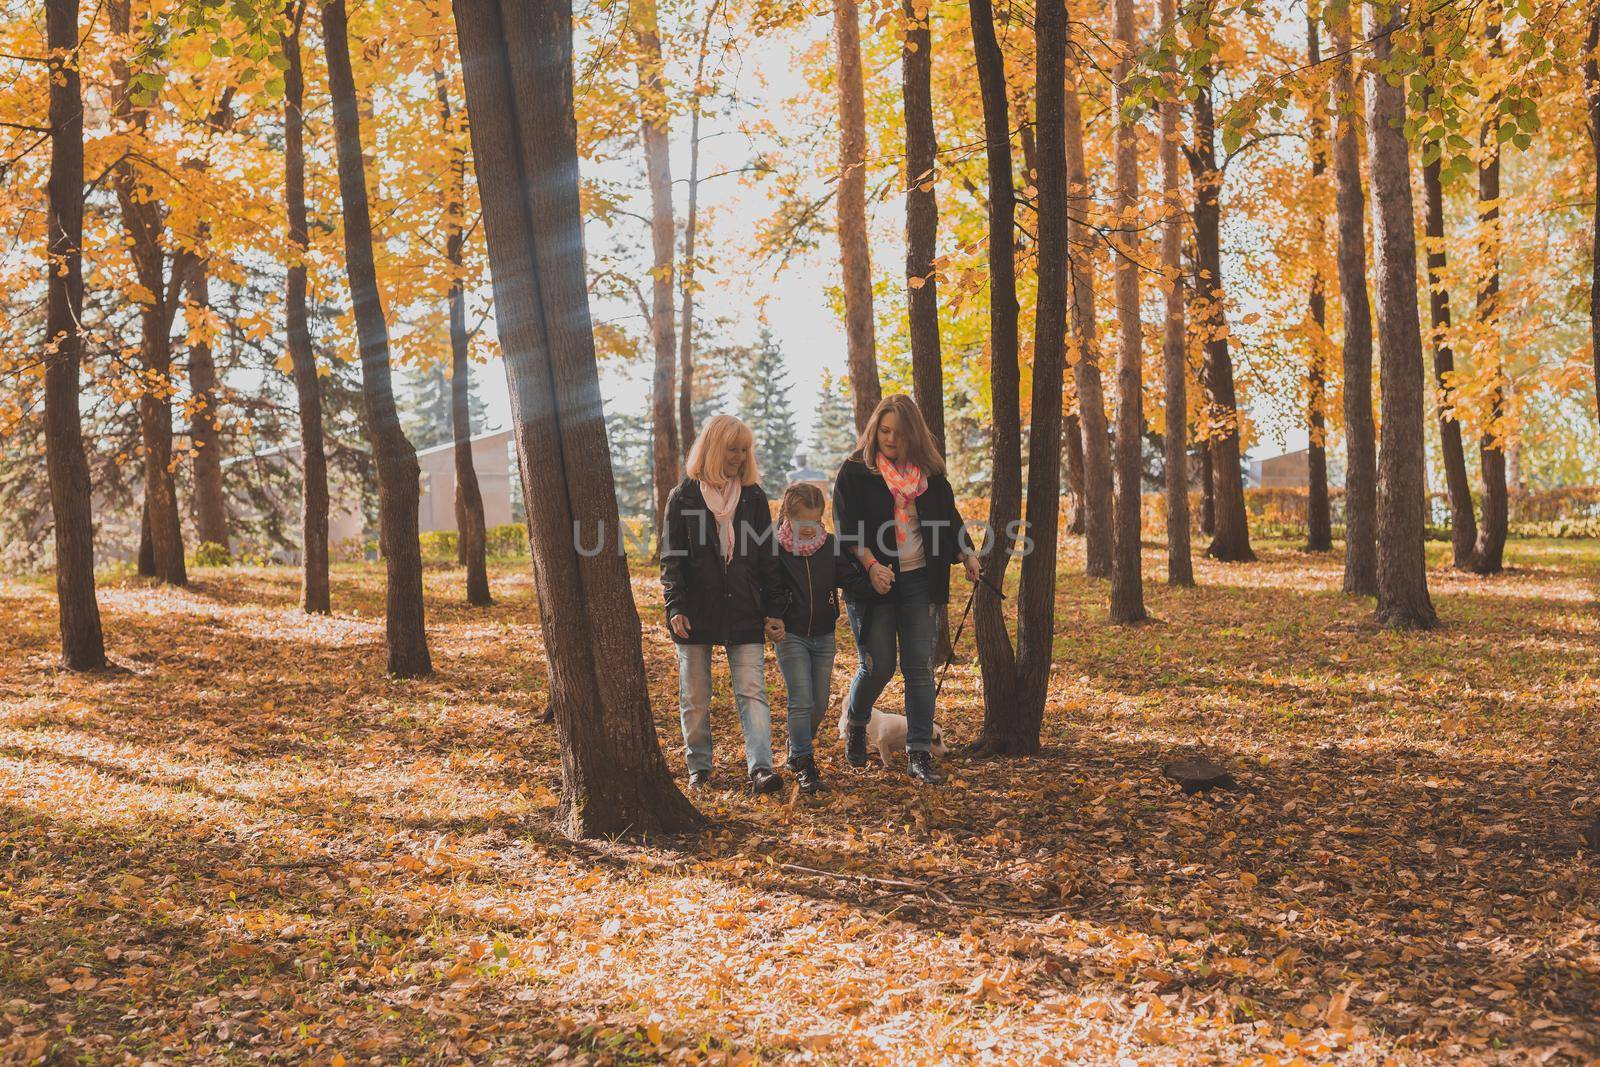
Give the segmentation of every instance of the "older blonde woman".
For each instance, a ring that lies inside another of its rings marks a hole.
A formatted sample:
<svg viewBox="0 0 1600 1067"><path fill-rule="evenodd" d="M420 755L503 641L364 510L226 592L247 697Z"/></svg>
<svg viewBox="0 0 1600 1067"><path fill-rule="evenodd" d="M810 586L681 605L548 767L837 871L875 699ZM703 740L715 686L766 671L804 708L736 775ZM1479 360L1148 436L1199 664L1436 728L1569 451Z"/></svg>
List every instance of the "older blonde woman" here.
<svg viewBox="0 0 1600 1067"><path fill-rule="evenodd" d="M678 652L680 715L691 787L710 784L713 765L711 718L713 647L725 648L744 739L750 787L759 794L781 790L783 781L773 768L770 709L764 679L764 637L781 640L786 597L772 540L772 520L767 498L760 485L751 429L733 416L719 415L709 419L689 452L686 477L669 496L662 530L661 569L668 626Z"/></svg>

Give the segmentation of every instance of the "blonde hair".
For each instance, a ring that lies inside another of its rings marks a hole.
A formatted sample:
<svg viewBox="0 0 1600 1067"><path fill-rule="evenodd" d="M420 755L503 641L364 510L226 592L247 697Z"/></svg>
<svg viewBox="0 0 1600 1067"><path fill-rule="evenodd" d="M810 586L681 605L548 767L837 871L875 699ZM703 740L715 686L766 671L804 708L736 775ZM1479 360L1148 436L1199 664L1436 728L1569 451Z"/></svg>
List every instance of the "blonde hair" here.
<svg viewBox="0 0 1600 1067"><path fill-rule="evenodd" d="M872 413L857 442L856 449L862 460L870 468L877 468L877 435L880 423L885 415L892 412L898 417L900 435L904 444L903 459L913 462L928 476L945 474L945 463L918 407L910 397L903 394L892 394L882 399Z"/></svg>
<svg viewBox="0 0 1600 1067"><path fill-rule="evenodd" d="M743 441L749 448L739 479L742 485L756 485L759 481L759 471L754 445L754 435L750 427L734 416L719 413L705 423L689 452L686 464L687 477L718 484L722 483L721 461L724 450L731 442ZM714 462L718 466L714 472L709 472L708 467Z"/></svg>
<svg viewBox="0 0 1600 1067"><path fill-rule="evenodd" d="M805 482L799 482L788 485L782 495L779 507L779 522L787 519L794 508L816 509L820 512L825 510L826 500L821 490L813 484Z"/></svg>

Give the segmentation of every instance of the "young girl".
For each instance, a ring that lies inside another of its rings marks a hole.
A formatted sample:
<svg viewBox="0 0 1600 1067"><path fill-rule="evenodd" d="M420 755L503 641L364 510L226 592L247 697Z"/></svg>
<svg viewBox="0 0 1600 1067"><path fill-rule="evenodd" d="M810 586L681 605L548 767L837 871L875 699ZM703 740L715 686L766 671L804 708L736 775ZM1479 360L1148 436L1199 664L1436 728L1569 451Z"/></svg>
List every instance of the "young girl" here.
<svg viewBox="0 0 1600 1067"><path fill-rule="evenodd" d="M788 764L803 792L815 793L822 785L813 754L814 740L830 702L831 677L836 651L835 631L840 612L836 589L843 587L856 596L871 596L871 585L864 571L828 531L822 517L826 501L821 490L809 483L790 484L781 498L777 538L779 567L787 595L787 608L783 617L784 637L775 643L776 654L788 694Z"/></svg>
<svg viewBox="0 0 1600 1067"><path fill-rule="evenodd" d="M773 768L770 712L764 679L764 638L781 639L784 593L771 543L772 523L767 498L760 487L751 428L730 415L716 415L708 421L689 452L686 477L668 498L661 542L661 572L668 626L678 651L680 714L691 786L700 787L710 783L713 762L710 708L712 692L711 662L714 646L725 647L743 733L749 783L756 793L776 792L783 784Z"/></svg>

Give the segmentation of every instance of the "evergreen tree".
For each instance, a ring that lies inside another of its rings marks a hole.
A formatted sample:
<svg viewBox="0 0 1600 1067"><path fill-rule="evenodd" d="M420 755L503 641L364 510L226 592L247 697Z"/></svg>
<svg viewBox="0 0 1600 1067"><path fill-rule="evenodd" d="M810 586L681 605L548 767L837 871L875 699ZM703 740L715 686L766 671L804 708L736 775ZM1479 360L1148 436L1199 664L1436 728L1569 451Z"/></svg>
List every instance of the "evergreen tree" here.
<svg viewBox="0 0 1600 1067"><path fill-rule="evenodd" d="M451 415L451 380L444 364L437 364L421 370L407 369L404 373L404 392L401 406L402 424L408 438L418 451L450 443L453 439ZM486 409L478 394L474 391L469 397L472 435L476 436L484 431L486 420Z"/></svg>
<svg viewBox="0 0 1600 1067"><path fill-rule="evenodd" d="M780 347L767 329L763 329L755 345L749 349L741 374L740 404L741 416L754 431L756 452L765 483L770 487L781 487L785 483L800 441L788 395L790 384L788 372Z"/></svg>
<svg viewBox="0 0 1600 1067"><path fill-rule="evenodd" d="M823 377L812 434L810 462L815 467L833 473L854 448L856 438L854 412L847 381L835 378L831 371L825 371Z"/></svg>
<svg viewBox="0 0 1600 1067"><path fill-rule="evenodd" d="M651 420L647 414L607 413L605 417L609 446L615 481L619 515L626 517L651 515L653 503L653 443Z"/></svg>

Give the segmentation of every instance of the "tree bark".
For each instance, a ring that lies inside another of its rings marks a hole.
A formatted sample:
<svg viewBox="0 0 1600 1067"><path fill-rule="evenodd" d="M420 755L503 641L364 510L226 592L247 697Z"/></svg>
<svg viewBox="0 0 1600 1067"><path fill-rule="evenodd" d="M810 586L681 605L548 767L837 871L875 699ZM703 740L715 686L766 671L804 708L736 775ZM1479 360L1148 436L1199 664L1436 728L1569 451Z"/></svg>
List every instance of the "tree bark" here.
<svg viewBox="0 0 1600 1067"><path fill-rule="evenodd" d="M1142 455L1144 422L1142 403L1142 327L1139 303L1139 269L1137 201L1139 190L1138 161L1135 125L1125 114L1135 40L1133 0L1113 0L1113 20L1119 58L1113 70L1113 112L1117 117L1114 148L1118 255L1115 272L1115 293L1120 336L1117 391L1117 430L1115 465L1114 545L1109 616L1114 623L1129 624L1148 618L1143 598L1141 541Z"/></svg>
<svg viewBox="0 0 1600 1067"><path fill-rule="evenodd" d="M1064 97L1065 150L1068 187L1068 248L1072 298L1071 313L1074 342L1071 356L1083 455L1083 509L1086 561L1085 572L1089 577L1110 578L1114 545L1113 508L1113 477L1095 313L1091 233L1084 223L1093 200L1085 159L1080 97L1076 85L1081 70L1075 60L1068 63L1071 79Z"/></svg>
<svg viewBox="0 0 1600 1067"><path fill-rule="evenodd" d="M1004 58L996 36L991 0L971 0L969 12L984 119L985 149L989 183L987 252L990 277L989 341L991 358L992 466L988 536L983 547L982 576L990 584L977 589L973 610L977 648L984 693L984 726L976 747L981 752L1003 752L1018 717L1016 659L1006 627L1002 600L989 587L1002 588L1015 543L1016 526L1021 513L1020 371L1018 361L1018 324L1014 248L1015 198L1009 113Z"/></svg>
<svg viewBox="0 0 1600 1067"><path fill-rule="evenodd" d="M1447 263L1443 212L1442 161L1437 154L1422 167L1425 208L1426 264L1428 286L1438 429L1452 519L1452 558L1456 569L1470 569L1477 533L1459 420L1456 413L1453 351L1448 339L1451 322L1449 293L1444 274ZM1424 150L1437 153L1440 147L1436 142Z"/></svg>
<svg viewBox="0 0 1600 1067"><path fill-rule="evenodd" d="M1377 593L1377 498L1376 439L1372 403L1372 323L1367 284L1365 208L1361 182L1359 133L1356 125L1359 109L1352 72L1349 15L1341 12L1332 18L1331 27L1335 54L1340 57L1334 71L1333 90L1336 118L1333 167L1336 182L1337 262L1344 329L1341 347L1344 426L1347 452L1345 505L1346 541L1343 592L1366 597Z"/></svg>
<svg viewBox="0 0 1600 1067"><path fill-rule="evenodd" d="M226 551L230 546L224 488L219 419L220 402L212 346L208 335L189 347L189 374L192 408L190 419L196 533L200 542L219 545ZM204 313L210 310L209 263L201 261L196 263L189 284L190 303L196 312Z"/></svg>
<svg viewBox="0 0 1600 1067"><path fill-rule="evenodd" d="M683 267L681 273L681 304L678 433L681 460L685 463L696 435L694 411L694 328L696 249L700 176L700 158L701 92L710 31L721 0L715 0L707 10L698 45L694 86L691 95L690 159Z"/></svg>
<svg viewBox="0 0 1600 1067"><path fill-rule="evenodd" d="M1162 346L1164 378L1164 449L1168 583L1176 587L1194 586L1188 493L1187 403L1187 364L1183 275L1181 263L1183 218L1179 152L1177 143L1180 102L1176 83L1160 106L1161 144L1159 152L1167 214L1162 227L1161 258L1166 279L1165 312ZM1176 24L1176 0L1161 0L1160 17L1163 27Z"/></svg>
<svg viewBox="0 0 1600 1067"><path fill-rule="evenodd" d="M663 758L649 702L638 617L625 558L619 551L579 553L574 530L617 531L619 522L602 410L585 275L572 78L572 12L568 0L456 0L454 7L463 58L470 127L527 511L543 638L550 666L550 694L559 740L568 831L586 837L691 830L702 820L672 781Z"/></svg>
<svg viewBox="0 0 1600 1067"><path fill-rule="evenodd" d="M1480 131L1481 154L1478 170L1480 256L1484 265L1477 292L1476 311L1485 350L1483 363L1491 368L1488 413L1479 444L1480 466L1483 483L1483 520L1470 561L1470 570L1483 575L1499 573L1503 568L1504 547L1508 532L1508 501L1506 467L1506 440L1508 435L1507 402L1508 383L1499 331L1500 269L1500 156L1496 93L1488 103L1490 117ZM1502 54L1499 6L1493 4L1486 33L1491 56L1498 57Z"/></svg>
<svg viewBox="0 0 1600 1067"><path fill-rule="evenodd" d="M422 677L432 672L425 628L418 515L420 472L416 454L401 427L393 395L387 328L377 283L355 87L351 68L344 0L326 0L322 9L330 93L332 97L339 182L343 210L346 265L360 350L366 421L378 478L380 545L387 569L386 622L389 673L397 677Z"/></svg>
<svg viewBox="0 0 1600 1067"><path fill-rule="evenodd" d="M1202 441L1199 447L1202 469L1201 475L1202 495L1201 533L1211 537L1215 532L1215 501L1212 453L1208 443Z"/></svg>
<svg viewBox="0 0 1600 1067"><path fill-rule="evenodd" d="M469 334L466 322L464 252L466 149L454 119L445 71L439 66L434 73L443 136L447 138L452 158L447 209L446 259L450 268L450 284L447 296L452 359L451 400L453 455L456 480L454 505L460 561L466 570L467 600L473 606L487 607L493 603L488 580L486 557L486 523L483 500L475 468L471 428Z"/></svg>
<svg viewBox="0 0 1600 1067"><path fill-rule="evenodd" d="M1225 294L1222 281L1220 238L1220 197L1222 176L1216 158L1211 66L1204 66L1194 104L1195 147L1190 159L1195 181L1194 221L1198 295L1205 317L1205 384L1209 393L1211 434L1208 445L1213 457L1214 533L1206 555L1227 562L1247 562L1256 559L1249 541L1248 519L1243 494L1239 418L1229 343L1226 333Z"/></svg>
<svg viewBox="0 0 1600 1067"><path fill-rule="evenodd" d="M46 463L50 487L62 666L71 671L103 669L107 662L95 587L93 525L90 478L83 442L79 401L83 344L80 329L83 300L82 243L84 200L83 108L80 73L74 58L78 47L79 0L47 0L45 13L50 63L49 117L51 153L48 189L47 346L45 368Z"/></svg>
<svg viewBox="0 0 1600 1067"><path fill-rule="evenodd" d="M1066 467L1065 473L1068 493L1071 499L1071 510L1068 522L1068 533L1079 536L1085 534L1084 501L1084 460L1082 434L1079 418L1075 412L1064 415L1062 433Z"/></svg>
<svg viewBox="0 0 1600 1067"><path fill-rule="evenodd" d="M655 361L652 382L653 469L655 517L658 546L667 499L679 480L679 447L677 423L676 348L673 299L676 239L669 151L669 118L655 0L631 0L630 15L638 53L640 128L650 195L652 252L650 330Z"/></svg>
<svg viewBox="0 0 1600 1067"><path fill-rule="evenodd" d="M1373 225L1383 436L1378 461L1378 567L1377 620L1394 629L1428 629L1438 621L1427 588L1422 505L1425 496L1423 410L1424 378L1417 287L1417 266L1409 153L1404 133L1405 90L1376 75L1366 82L1366 104ZM1391 59L1393 32L1404 20L1404 9L1368 1L1368 34L1379 66Z"/></svg>
<svg viewBox="0 0 1600 1067"><path fill-rule="evenodd" d="M848 364L857 430L862 430L882 397L876 357L871 265L866 213L866 131L858 0L833 0L833 24L837 61L837 85L841 132L840 177L838 191L838 224L845 310Z"/></svg>
<svg viewBox="0 0 1600 1067"><path fill-rule="evenodd" d="M1589 302L1589 312L1592 356L1595 372L1594 379L1597 413L1600 417L1600 0L1594 3L1589 18L1583 69L1587 108L1587 126L1594 166L1593 209L1591 228L1591 272Z"/></svg>
<svg viewBox="0 0 1600 1067"><path fill-rule="evenodd" d="M305 185L303 82L300 48L300 34L306 0L287 0L285 13L290 32L285 35L285 200L289 254L285 303L286 337L296 395L300 431L302 487L302 583L300 605L305 613L326 614L331 612L329 573L329 496L322 416L321 388L308 323L307 298L308 281L307 258L309 247Z"/></svg>
<svg viewBox="0 0 1600 1067"><path fill-rule="evenodd" d="M1326 305L1325 285L1320 267L1314 266L1307 308L1316 334L1312 339L1308 375L1308 466L1307 551L1331 551L1331 516L1326 457L1326 370L1324 360ZM1313 186L1320 189L1327 169L1326 125L1319 105L1311 108L1311 173ZM1308 65L1315 69L1322 62L1317 15L1307 13ZM1317 221L1318 248L1326 244L1326 226L1320 216Z"/></svg>
<svg viewBox="0 0 1600 1067"><path fill-rule="evenodd" d="M143 291L140 301L140 361L142 368L138 405L153 576L167 584L186 586L187 574L175 481L172 469L173 396L171 328L187 264L186 256L174 254L169 272L166 252L164 210L140 180L134 153L128 153L113 169L113 181L137 281ZM121 53L111 62L115 80L113 113L119 125L136 138L145 135L148 115L135 104L131 66ZM131 21L129 0L108 0L109 23L113 33L127 38Z"/></svg>

